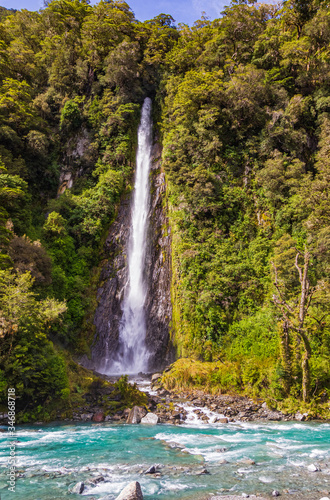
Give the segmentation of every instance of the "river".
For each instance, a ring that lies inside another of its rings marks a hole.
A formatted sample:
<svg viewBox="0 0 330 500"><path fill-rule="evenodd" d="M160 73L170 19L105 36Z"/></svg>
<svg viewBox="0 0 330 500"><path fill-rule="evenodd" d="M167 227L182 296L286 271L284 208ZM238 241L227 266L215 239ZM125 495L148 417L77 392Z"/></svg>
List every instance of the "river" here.
<svg viewBox="0 0 330 500"><path fill-rule="evenodd" d="M140 481L145 500L196 499L206 499L212 494L232 495L259 494L269 495L277 489L283 498L319 499L326 496L330 488L330 449L330 423L298 423L294 422L209 424L167 425L154 426L101 423L69 423L22 425L17 429L17 470L19 474L15 494L8 491L6 484L6 464L8 460L8 444L6 432L0 433L0 458L2 467L0 479L1 500L17 498L27 500L58 500L63 498L115 499L119 492L132 480ZM80 480L86 485L82 495L74 494L69 491ZM156 465L156 474L144 474L151 465Z"/></svg>

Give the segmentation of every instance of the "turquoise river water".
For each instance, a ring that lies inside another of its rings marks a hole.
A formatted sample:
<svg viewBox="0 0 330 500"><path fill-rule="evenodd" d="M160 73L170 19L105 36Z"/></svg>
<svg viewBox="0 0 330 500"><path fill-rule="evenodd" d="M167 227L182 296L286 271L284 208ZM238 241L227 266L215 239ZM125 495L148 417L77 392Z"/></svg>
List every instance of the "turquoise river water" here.
<svg viewBox="0 0 330 500"><path fill-rule="evenodd" d="M0 434L0 461L1 465L0 488L1 500L13 499L36 500L75 499L79 498L112 500L132 480L139 480L146 500L195 499L205 499L216 493L224 495L260 493L268 496L275 489L281 492L281 498L323 498L330 492L330 423L240 423L227 424L163 425L150 426L144 425L73 423L25 426L20 426L17 431L17 468L18 476L15 493L8 491L7 483L8 441L5 427ZM85 489L82 496L69 491L78 481L84 481ZM157 465L158 474L143 474L151 465ZM101 476L105 479L98 482L94 481ZM205 468L210 474L202 473Z"/></svg>

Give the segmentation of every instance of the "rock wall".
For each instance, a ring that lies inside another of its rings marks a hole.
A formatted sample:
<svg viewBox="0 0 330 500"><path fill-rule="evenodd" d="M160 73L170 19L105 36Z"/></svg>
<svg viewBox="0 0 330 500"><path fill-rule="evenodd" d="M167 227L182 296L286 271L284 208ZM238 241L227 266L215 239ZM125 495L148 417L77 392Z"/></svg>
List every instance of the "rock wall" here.
<svg viewBox="0 0 330 500"><path fill-rule="evenodd" d="M170 329L172 315L171 296L171 236L167 217L164 209L166 188L165 177L161 170L160 156L162 151L157 143L153 148L152 156L151 181L151 193L145 274L147 283L146 320L147 327L146 342L151 355L148 371L161 369L174 359L174 350L171 344ZM119 335L119 328L122 315L121 306L127 282L127 248L129 237L131 216L130 209L130 196L121 202L116 220L111 227L105 245L105 251L107 260L101 272L100 281L100 286L97 297L98 303L94 319L96 334L91 353L91 360L83 359L83 364L98 371L111 373L111 361L115 356L118 349Z"/></svg>

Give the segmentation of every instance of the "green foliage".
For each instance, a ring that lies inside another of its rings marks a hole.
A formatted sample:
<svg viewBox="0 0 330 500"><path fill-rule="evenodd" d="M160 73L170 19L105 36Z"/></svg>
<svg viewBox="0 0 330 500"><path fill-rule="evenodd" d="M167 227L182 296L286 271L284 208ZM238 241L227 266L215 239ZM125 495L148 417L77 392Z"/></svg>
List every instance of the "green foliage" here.
<svg viewBox="0 0 330 500"><path fill-rule="evenodd" d="M135 405L146 405L148 401L146 395L138 390L136 383L132 384L128 383L128 377L126 374L125 376L121 376L119 380L115 384L115 388L121 396L121 400L122 404L126 407L131 407Z"/></svg>
<svg viewBox="0 0 330 500"><path fill-rule="evenodd" d="M60 123L60 129L63 130L69 130L69 131L77 129L81 124L81 116L78 104L72 100L68 100L65 104L61 112Z"/></svg>
<svg viewBox="0 0 330 500"><path fill-rule="evenodd" d="M64 360L55 351L53 345L47 338L47 332L51 325L58 320L59 316L65 312L66 308L65 304L49 298L40 301L32 290L33 280L30 273L16 274L9 270L0 272L1 291L0 296L0 334L1 338L0 357L1 368L5 378L7 387L15 387L17 395L21 397L18 401L18 410L27 405L33 406L39 403L44 403L49 399L61 397L62 391L68 384ZM2 399L7 398L4 390L1 394Z"/></svg>
<svg viewBox="0 0 330 500"><path fill-rule="evenodd" d="M252 7L238 2L225 9L223 17L211 23L204 20L192 28L182 27L178 42L167 56L168 68L163 78L162 102L163 162L168 182L168 199L172 230L172 288L174 335L179 354L207 361L219 358L228 363L238 363L239 378L235 381L224 365L214 374L203 377L203 368L199 367L193 383L201 385L217 380L220 390L241 387L253 394L269 394L280 399L284 397L286 371L281 361L280 344L283 317L274 303L274 276L271 265L277 266L279 286L296 311L301 297L301 288L295 260L298 250L302 252L308 242L312 260L308 274L310 283L315 289L306 323L306 334L311 344L311 391L323 391L327 386L326 360L330 354L323 346L328 342L329 321L326 304L329 299L328 263L329 201L327 196L329 144L327 73L329 61L328 55L329 27L328 6L322 5L316 9L314 3L285 2L281 11L266 5ZM294 334L289 349L294 355L291 393L301 398L303 348L294 345ZM178 369L174 376L188 378L193 367ZM322 29L316 27L323 18Z"/></svg>

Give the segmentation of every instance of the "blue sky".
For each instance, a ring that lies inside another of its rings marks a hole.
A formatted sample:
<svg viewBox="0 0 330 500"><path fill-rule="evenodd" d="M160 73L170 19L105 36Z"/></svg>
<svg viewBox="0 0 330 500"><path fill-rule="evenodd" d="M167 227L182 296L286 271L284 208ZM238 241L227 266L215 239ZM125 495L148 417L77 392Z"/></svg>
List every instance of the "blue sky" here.
<svg viewBox="0 0 330 500"><path fill-rule="evenodd" d="M225 5L229 5L230 0L155 0L126 0L135 14L136 18L142 21L153 17L161 13L171 14L177 23L185 23L191 25L196 20L200 18L202 11L206 12L207 16L213 19L219 16ZM0 5L8 8L21 9L25 8L31 10L37 10L43 6L43 0L0 0ZM94 0L92 4L96 3Z"/></svg>

